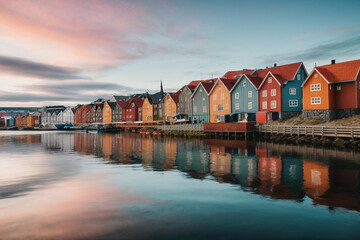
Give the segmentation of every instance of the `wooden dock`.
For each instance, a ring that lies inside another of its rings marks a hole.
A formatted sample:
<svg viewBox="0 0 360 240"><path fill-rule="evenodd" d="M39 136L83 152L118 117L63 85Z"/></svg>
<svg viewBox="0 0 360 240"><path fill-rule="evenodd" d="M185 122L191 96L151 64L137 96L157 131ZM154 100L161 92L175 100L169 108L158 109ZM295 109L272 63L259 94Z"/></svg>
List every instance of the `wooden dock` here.
<svg viewBox="0 0 360 240"><path fill-rule="evenodd" d="M327 137L340 138L349 138L353 139L360 138L360 127L353 127L331 126L312 126L308 125L304 126L296 125L298 126L288 125L259 125L255 127L256 131L260 133L264 133L277 134L295 136Z"/></svg>

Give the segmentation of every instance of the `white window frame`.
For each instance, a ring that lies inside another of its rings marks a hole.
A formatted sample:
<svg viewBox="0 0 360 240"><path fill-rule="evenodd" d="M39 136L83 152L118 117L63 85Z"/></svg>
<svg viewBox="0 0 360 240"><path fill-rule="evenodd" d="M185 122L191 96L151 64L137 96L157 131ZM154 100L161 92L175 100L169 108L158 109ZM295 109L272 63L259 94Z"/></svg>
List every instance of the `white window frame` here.
<svg viewBox="0 0 360 240"><path fill-rule="evenodd" d="M225 94L223 93L221 93L221 100L224 100L225 98Z"/></svg>
<svg viewBox="0 0 360 240"><path fill-rule="evenodd" d="M276 109L276 100L272 100L271 103L271 109Z"/></svg>
<svg viewBox="0 0 360 240"><path fill-rule="evenodd" d="M289 95L296 95L296 88L289 88Z"/></svg>
<svg viewBox="0 0 360 240"><path fill-rule="evenodd" d="M267 109L267 101L263 101L262 103L262 107L263 109Z"/></svg>
<svg viewBox="0 0 360 240"><path fill-rule="evenodd" d="M243 82L243 87L246 87L246 81Z"/></svg>
<svg viewBox="0 0 360 240"><path fill-rule="evenodd" d="M248 98L252 98L252 91L248 91Z"/></svg>
<svg viewBox="0 0 360 240"><path fill-rule="evenodd" d="M253 105L252 107L252 102L248 102L248 108L249 110L252 109Z"/></svg>
<svg viewBox="0 0 360 240"><path fill-rule="evenodd" d="M203 113L206 113L207 109L206 106L203 106Z"/></svg>
<svg viewBox="0 0 360 240"><path fill-rule="evenodd" d="M239 103L236 103L235 106L235 110L239 110Z"/></svg>
<svg viewBox="0 0 360 240"><path fill-rule="evenodd" d="M267 90L263 90L262 93L262 97L267 97Z"/></svg>
<svg viewBox="0 0 360 240"><path fill-rule="evenodd" d="M271 89L271 96L276 96L276 89Z"/></svg>
<svg viewBox="0 0 360 240"><path fill-rule="evenodd" d="M217 100L217 95L215 93L213 96L213 100Z"/></svg>
<svg viewBox="0 0 360 240"><path fill-rule="evenodd" d="M272 83L272 77L269 77L268 79L268 83Z"/></svg>
<svg viewBox="0 0 360 240"><path fill-rule="evenodd" d="M341 89L341 84L338 84L337 86L337 90L340 91Z"/></svg>
<svg viewBox="0 0 360 240"><path fill-rule="evenodd" d="M317 105L321 104L321 97L311 97L311 105Z"/></svg>
<svg viewBox="0 0 360 240"><path fill-rule="evenodd" d="M296 80L301 80L301 74L299 73L297 73L296 78Z"/></svg>
<svg viewBox="0 0 360 240"><path fill-rule="evenodd" d="M315 84L311 84L310 87L310 91L312 92L317 91L321 91L321 83L317 83Z"/></svg>
<svg viewBox="0 0 360 240"><path fill-rule="evenodd" d="M298 100L289 100L289 107L298 107Z"/></svg>
<svg viewBox="0 0 360 240"><path fill-rule="evenodd" d="M235 99L239 99L239 93L237 91L235 94Z"/></svg>
<svg viewBox="0 0 360 240"><path fill-rule="evenodd" d="M222 104L218 104L218 111L224 111L224 105Z"/></svg>

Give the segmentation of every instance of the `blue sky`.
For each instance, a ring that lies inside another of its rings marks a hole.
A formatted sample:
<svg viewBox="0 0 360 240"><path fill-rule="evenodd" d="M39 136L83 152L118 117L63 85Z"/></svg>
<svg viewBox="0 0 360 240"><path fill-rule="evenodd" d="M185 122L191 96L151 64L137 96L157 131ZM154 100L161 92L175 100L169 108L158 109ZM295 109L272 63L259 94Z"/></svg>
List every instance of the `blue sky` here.
<svg viewBox="0 0 360 240"><path fill-rule="evenodd" d="M282 64L303 61L308 71L315 65L329 64L332 58L339 62L360 58L360 34L359 1L196 1L62 1L28 0L10 1L0 0L0 106L40 106L50 104L59 104L72 105L89 102L99 97L109 98L113 93L123 94L158 90L161 79L166 90L179 89L190 81L215 77L219 77L229 70L237 70L245 68L262 68L275 64Z"/></svg>

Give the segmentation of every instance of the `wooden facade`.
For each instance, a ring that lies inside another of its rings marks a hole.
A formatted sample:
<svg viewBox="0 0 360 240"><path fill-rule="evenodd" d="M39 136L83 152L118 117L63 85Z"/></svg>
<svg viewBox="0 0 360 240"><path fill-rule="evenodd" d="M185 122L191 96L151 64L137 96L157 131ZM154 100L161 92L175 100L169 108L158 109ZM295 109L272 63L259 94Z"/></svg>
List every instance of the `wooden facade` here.
<svg viewBox="0 0 360 240"><path fill-rule="evenodd" d="M225 115L231 113L231 96L230 91L235 84L236 83L236 79L231 79L219 78L216 82L209 94L210 119L211 124L212 123L217 122L223 122L225 119Z"/></svg>
<svg viewBox="0 0 360 240"><path fill-rule="evenodd" d="M192 107L192 122L195 123L205 122L209 122L210 109L209 104L209 94L214 84L213 80L209 82L202 82L198 84L191 97Z"/></svg>
<svg viewBox="0 0 360 240"><path fill-rule="evenodd" d="M103 111L103 123L109 123L113 122L112 115L113 108L112 106L113 104L108 101L107 100L104 104Z"/></svg>
<svg viewBox="0 0 360 240"><path fill-rule="evenodd" d="M140 98L131 98L128 102L127 106L125 108L125 120L126 122L130 122L141 121L142 119L142 108L143 100Z"/></svg>
<svg viewBox="0 0 360 240"><path fill-rule="evenodd" d="M164 101L164 109L165 121L171 121L173 116L174 116L177 114L177 110L178 96L180 93L180 91L176 92L178 93L169 93L165 96Z"/></svg>

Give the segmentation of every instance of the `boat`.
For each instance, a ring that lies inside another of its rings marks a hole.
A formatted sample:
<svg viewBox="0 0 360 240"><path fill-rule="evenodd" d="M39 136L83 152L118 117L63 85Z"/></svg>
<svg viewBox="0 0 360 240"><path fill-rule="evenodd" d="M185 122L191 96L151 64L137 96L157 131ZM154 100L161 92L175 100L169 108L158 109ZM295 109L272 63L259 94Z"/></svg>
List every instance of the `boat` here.
<svg viewBox="0 0 360 240"><path fill-rule="evenodd" d="M55 127L59 130L65 130L70 129L70 127L74 126L71 124L55 124Z"/></svg>

